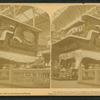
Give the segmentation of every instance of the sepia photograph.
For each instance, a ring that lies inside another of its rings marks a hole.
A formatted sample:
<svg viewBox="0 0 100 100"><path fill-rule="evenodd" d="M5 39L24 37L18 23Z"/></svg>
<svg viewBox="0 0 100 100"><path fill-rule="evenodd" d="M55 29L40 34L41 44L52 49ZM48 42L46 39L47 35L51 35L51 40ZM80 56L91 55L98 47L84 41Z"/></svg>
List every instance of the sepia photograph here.
<svg viewBox="0 0 100 100"><path fill-rule="evenodd" d="M52 17L51 38L52 49L51 52L51 78L52 76L51 87L54 88L100 88L100 5L70 5L57 10Z"/></svg>
<svg viewBox="0 0 100 100"><path fill-rule="evenodd" d="M11 95L16 96L20 95L27 96L42 96L46 95L51 96L69 96L100 95L100 37L100 4L74 4L76 3L71 4L63 3L64 4L58 3L47 4L33 3L26 4L16 3L2 3L0 6L0 92L0 96L7 96Z"/></svg>
<svg viewBox="0 0 100 100"><path fill-rule="evenodd" d="M32 6L22 5L17 5L19 4L15 5L0 5L0 88L50 88L50 20L49 15L45 11L40 8Z"/></svg>

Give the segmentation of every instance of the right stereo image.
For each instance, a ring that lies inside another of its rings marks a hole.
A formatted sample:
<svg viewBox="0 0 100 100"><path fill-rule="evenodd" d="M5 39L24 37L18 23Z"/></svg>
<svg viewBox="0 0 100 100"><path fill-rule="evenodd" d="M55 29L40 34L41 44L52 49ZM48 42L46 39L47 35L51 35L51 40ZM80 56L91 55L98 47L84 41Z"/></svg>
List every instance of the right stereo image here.
<svg viewBox="0 0 100 100"><path fill-rule="evenodd" d="M54 88L99 88L100 86L100 5L75 5L71 6L67 6L56 11L52 17L51 32L51 87Z"/></svg>

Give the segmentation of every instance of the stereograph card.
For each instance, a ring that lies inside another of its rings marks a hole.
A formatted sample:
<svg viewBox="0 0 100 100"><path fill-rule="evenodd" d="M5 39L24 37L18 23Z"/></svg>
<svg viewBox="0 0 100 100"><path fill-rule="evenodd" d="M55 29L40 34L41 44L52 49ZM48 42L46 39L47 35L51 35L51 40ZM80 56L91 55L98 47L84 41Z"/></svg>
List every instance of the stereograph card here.
<svg viewBox="0 0 100 100"><path fill-rule="evenodd" d="M93 4L69 3L40 3L1 3L0 6L0 96L27 96L44 95L53 96L57 95L64 96L71 96L92 95L100 96L100 37L100 4Z"/></svg>

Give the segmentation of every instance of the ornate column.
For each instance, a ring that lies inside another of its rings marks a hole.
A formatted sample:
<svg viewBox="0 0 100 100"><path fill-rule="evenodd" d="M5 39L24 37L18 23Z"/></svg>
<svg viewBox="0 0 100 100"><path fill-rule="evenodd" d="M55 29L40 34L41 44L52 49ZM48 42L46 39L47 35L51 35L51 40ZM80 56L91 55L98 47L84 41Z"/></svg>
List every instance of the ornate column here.
<svg viewBox="0 0 100 100"><path fill-rule="evenodd" d="M82 52L81 50L76 50L78 51L73 52L73 55L75 59L76 63L75 64L75 68L78 69L79 69L82 59L83 59Z"/></svg>
<svg viewBox="0 0 100 100"><path fill-rule="evenodd" d="M76 60L75 64L75 68L78 69L78 82L81 82L82 80L82 71L81 62L83 58L82 54L81 56L81 51L76 51L74 54L75 62Z"/></svg>
<svg viewBox="0 0 100 100"><path fill-rule="evenodd" d="M75 64L75 68L78 69L80 68L80 63L81 65L82 58L75 58L76 62Z"/></svg>

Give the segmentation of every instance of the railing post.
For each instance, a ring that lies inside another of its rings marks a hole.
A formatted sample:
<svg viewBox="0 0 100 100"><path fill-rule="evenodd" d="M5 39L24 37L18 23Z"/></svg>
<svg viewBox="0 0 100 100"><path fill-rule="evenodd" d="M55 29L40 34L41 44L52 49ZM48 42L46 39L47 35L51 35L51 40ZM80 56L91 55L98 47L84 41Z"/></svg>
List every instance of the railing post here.
<svg viewBox="0 0 100 100"><path fill-rule="evenodd" d="M12 84L12 70L13 72L12 68L13 70L12 66L10 67L9 68L9 83Z"/></svg>
<svg viewBox="0 0 100 100"><path fill-rule="evenodd" d="M98 84L98 66L95 66L95 78L94 76L95 80L95 84Z"/></svg>
<svg viewBox="0 0 100 100"><path fill-rule="evenodd" d="M83 69L80 65L78 72L78 82L82 82L82 70L83 72L82 68Z"/></svg>

